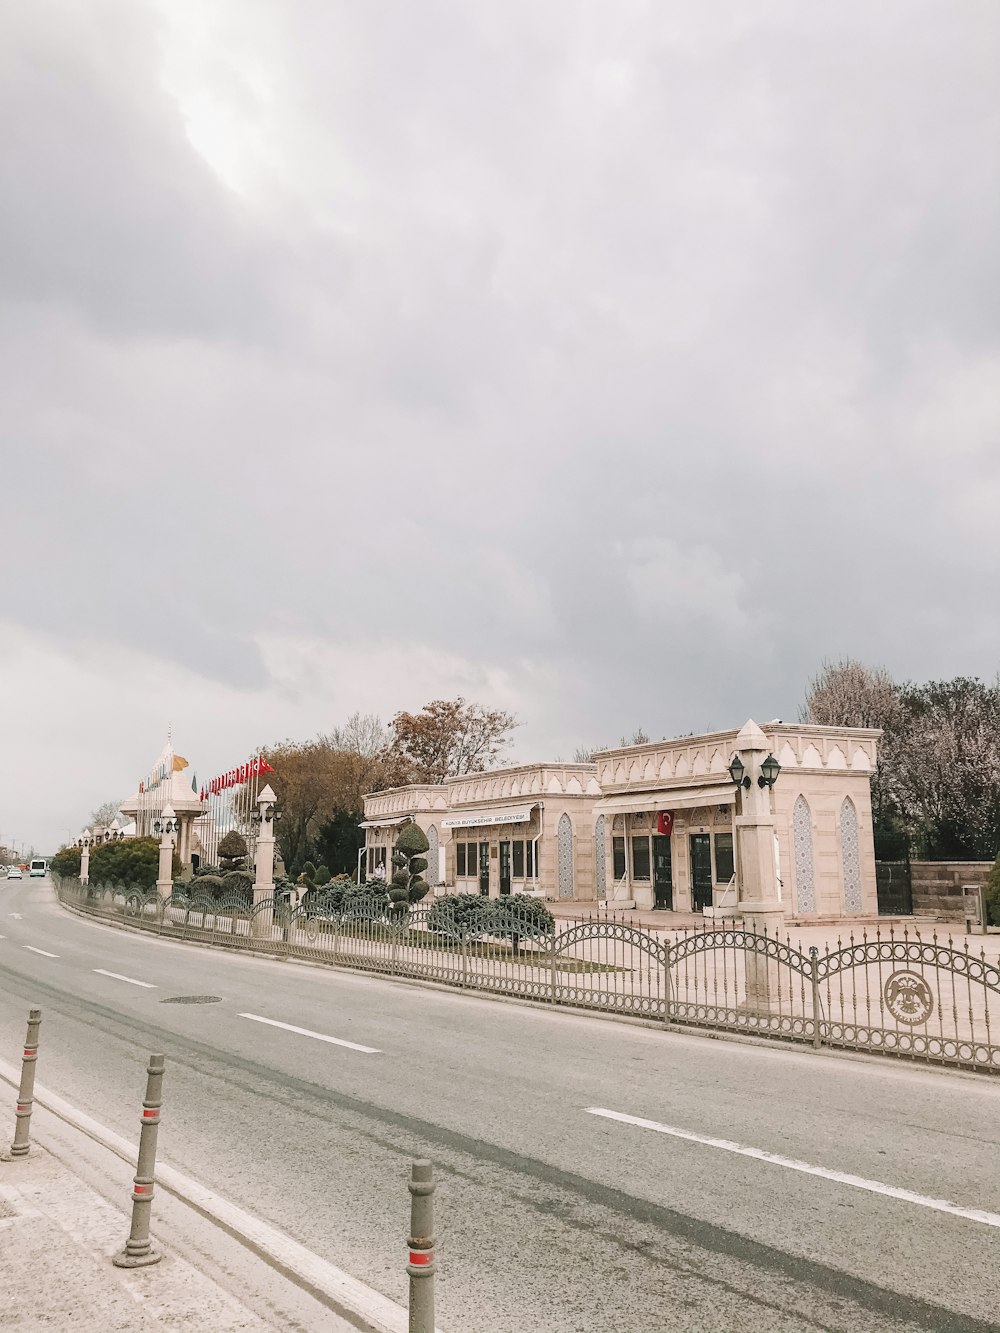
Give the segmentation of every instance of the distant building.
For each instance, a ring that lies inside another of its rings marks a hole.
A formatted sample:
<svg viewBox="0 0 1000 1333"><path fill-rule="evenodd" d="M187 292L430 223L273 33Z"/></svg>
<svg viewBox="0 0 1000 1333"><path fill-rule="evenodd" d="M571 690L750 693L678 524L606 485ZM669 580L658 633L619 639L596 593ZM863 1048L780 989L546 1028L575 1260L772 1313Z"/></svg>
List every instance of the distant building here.
<svg viewBox="0 0 1000 1333"><path fill-rule="evenodd" d="M364 867L370 876L381 866L390 874L391 847L403 822L415 821L430 841L428 879L437 892L477 892L494 897L528 891L549 899L679 912L724 911L735 905L738 871L735 839L740 793L729 772L737 729L599 752L593 763L521 765L447 780L441 784L418 784L366 795ZM787 915L802 919L876 915L877 905L870 783L877 756L878 731L772 723L761 728L782 771L770 792L780 893Z"/></svg>

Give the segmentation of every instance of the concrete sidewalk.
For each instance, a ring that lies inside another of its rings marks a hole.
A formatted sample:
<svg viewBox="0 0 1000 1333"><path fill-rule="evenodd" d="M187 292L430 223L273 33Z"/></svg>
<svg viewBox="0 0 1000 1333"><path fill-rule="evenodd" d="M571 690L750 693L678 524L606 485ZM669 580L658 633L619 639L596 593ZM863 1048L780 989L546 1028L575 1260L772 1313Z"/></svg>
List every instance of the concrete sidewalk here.
<svg viewBox="0 0 1000 1333"><path fill-rule="evenodd" d="M272 1327L215 1282L167 1248L160 1263L147 1268L126 1271L113 1266L110 1258L122 1249L130 1227L127 1213L112 1206L46 1150L34 1145L28 1158L0 1163L0 1322L6 1331L73 1330L77 1333L154 1333L158 1330L210 1330L215 1333L264 1333Z"/></svg>

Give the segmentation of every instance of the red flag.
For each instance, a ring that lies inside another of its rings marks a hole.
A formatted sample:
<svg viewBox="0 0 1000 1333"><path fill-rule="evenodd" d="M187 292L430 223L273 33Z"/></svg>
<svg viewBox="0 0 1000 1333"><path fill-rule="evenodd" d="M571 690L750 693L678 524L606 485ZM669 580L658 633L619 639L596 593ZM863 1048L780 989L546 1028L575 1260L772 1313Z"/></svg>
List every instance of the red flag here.
<svg viewBox="0 0 1000 1333"><path fill-rule="evenodd" d="M274 773L275 771L273 767L265 760L261 757L260 762L260 773Z"/></svg>
<svg viewBox="0 0 1000 1333"><path fill-rule="evenodd" d="M673 812L667 811L659 811L657 819L657 831L660 835L670 837L673 827Z"/></svg>

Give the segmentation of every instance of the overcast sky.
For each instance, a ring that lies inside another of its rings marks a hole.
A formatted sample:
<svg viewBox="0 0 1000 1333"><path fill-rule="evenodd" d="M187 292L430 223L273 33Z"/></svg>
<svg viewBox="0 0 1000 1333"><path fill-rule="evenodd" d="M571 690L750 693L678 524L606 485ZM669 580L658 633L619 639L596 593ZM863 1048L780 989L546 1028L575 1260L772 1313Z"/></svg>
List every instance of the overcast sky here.
<svg viewBox="0 0 1000 1333"><path fill-rule="evenodd" d="M995 0L734 0L159 0L37 0L5 8L0 54L0 425L3 459L0 833L51 851L102 801L129 793L161 749L167 725L201 777L239 761L258 743L324 731L357 709L389 715L458 693L519 715L516 759L563 757L641 726L656 736L797 715L806 681L824 658L852 654L905 678L996 674L1000 658L1000 364L997 323L1000 258L1000 7Z"/></svg>

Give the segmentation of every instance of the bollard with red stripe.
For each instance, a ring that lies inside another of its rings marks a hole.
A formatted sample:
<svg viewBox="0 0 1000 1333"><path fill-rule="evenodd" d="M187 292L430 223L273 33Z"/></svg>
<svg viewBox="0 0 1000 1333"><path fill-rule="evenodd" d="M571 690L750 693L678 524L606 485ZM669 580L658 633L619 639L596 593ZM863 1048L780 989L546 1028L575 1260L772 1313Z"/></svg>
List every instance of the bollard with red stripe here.
<svg viewBox="0 0 1000 1333"><path fill-rule="evenodd" d="M10 1151L11 1158L25 1157L30 1151L30 1119L32 1111L35 1074L38 1046L38 1035L41 1018L41 1009L30 1009L26 1037L23 1049L21 1080L16 1108L15 1134Z"/></svg>
<svg viewBox="0 0 1000 1333"><path fill-rule="evenodd" d="M411 1177L408 1187L411 1194L411 1215L407 1272L409 1276L409 1333L435 1333L434 1292L435 1260L434 1209L434 1185L432 1164L425 1159L412 1162Z"/></svg>
<svg viewBox="0 0 1000 1333"><path fill-rule="evenodd" d="M149 1233L151 1206L154 1192L156 1148L162 1098L162 1085L165 1061L163 1054L152 1054L147 1067L147 1087L142 1109L138 1160L132 1195L133 1204L130 1234L124 1250L112 1259L117 1267L132 1268L153 1264L161 1261L162 1253L153 1248Z"/></svg>

